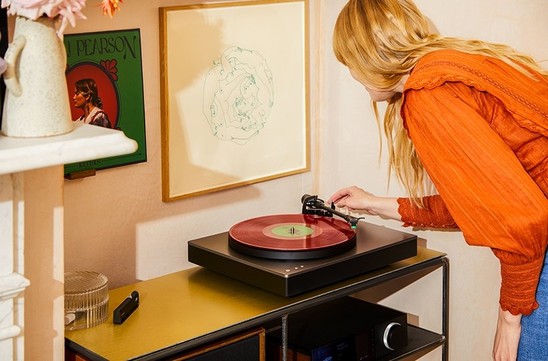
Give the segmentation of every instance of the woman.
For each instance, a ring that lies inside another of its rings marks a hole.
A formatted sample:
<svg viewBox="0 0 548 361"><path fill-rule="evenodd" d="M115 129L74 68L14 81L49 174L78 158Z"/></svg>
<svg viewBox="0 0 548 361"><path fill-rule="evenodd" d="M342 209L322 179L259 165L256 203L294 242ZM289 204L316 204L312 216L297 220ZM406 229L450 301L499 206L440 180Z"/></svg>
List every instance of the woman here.
<svg viewBox="0 0 548 361"><path fill-rule="evenodd" d="M533 59L506 46L479 41L443 37L431 31L426 19L411 0L350 0L342 10L335 25L333 45L336 57L369 92L377 114L376 101L388 102L383 124L388 143L390 165L408 192L409 198L377 197L357 187L344 188L332 195L326 202L351 211L400 220L407 226L460 229L469 245L489 246L500 261L502 278L498 321L493 350L494 360L515 360L519 352L519 360L548 360L548 268L545 264L548 233L548 74Z"/></svg>
<svg viewBox="0 0 548 361"><path fill-rule="evenodd" d="M76 121L88 124L111 128L111 123L106 113L102 109L103 105L100 96L99 98L96 82L92 79L80 79L75 84L75 90L73 98L74 105L75 107L83 110L83 115L79 117Z"/></svg>

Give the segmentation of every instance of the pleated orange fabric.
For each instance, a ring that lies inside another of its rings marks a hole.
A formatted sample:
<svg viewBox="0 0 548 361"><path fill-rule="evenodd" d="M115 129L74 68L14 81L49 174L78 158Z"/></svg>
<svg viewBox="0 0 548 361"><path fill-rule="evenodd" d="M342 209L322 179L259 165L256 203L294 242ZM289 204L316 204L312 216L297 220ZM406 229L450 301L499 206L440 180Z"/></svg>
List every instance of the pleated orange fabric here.
<svg viewBox="0 0 548 361"><path fill-rule="evenodd" d="M427 200L427 210L419 210L406 199L399 199L399 210L405 225L433 227L452 227L458 225L469 245L490 247L500 260L502 279L500 301L502 308L514 314L530 314L537 306L535 293L547 246L548 236L548 78L538 74L532 79L503 62L493 58L448 50L440 50L423 57L414 69L405 85L404 98L401 115L409 135L423 164L439 193Z"/></svg>
<svg viewBox="0 0 548 361"><path fill-rule="evenodd" d="M417 207L411 202L409 198L398 198L399 211L405 226L436 228L459 228L440 196L434 196L423 197L422 201L424 203L422 208Z"/></svg>

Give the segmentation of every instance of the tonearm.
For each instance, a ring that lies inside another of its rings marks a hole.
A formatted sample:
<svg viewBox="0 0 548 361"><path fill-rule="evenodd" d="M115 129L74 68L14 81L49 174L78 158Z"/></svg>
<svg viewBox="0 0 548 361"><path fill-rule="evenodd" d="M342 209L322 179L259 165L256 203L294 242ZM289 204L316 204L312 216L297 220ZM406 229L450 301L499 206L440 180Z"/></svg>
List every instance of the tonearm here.
<svg viewBox="0 0 548 361"><path fill-rule="evenodd" d="M306 194L302 196L301 201L303 205L302 208L302 214L313 214L323 216L332 217L334 214L342 218L347 221L352 228L356 228L358 221L364 217L357 218L340 212L336 210L334 205L332 202L331 207L326 206L322 200L317 197L319 196Z"/></svg>

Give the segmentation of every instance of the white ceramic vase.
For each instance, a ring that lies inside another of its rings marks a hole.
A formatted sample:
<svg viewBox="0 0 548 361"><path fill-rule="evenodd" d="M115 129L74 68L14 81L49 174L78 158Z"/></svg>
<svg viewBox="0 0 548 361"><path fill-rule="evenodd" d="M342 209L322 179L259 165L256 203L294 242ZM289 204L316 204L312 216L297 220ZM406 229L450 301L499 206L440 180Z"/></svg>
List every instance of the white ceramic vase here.
<svg viewBox="0 0 548 361"><path fill-rule="evenodd" d="M16 17L13 39L5 55L7 69L3 76L7 88L5 96L1 130L4 135L14 137L43 137L63 134L70 132L73 128L70 109L69 98L65 76L66 62L66 51L62 40L56 33L55 20L44 16L34 21L24 17Z"/></svg>

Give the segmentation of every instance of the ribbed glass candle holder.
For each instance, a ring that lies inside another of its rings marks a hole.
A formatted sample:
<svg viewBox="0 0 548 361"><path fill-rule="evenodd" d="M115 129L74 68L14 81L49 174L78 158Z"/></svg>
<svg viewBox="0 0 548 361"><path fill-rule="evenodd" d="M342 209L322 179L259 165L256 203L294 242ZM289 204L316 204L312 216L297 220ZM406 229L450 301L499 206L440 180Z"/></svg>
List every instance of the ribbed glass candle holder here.
<svg viewBox="0 0 548 361"><path fill-rule="evenodd" d="M108 288L108 278L104 275L100 273L88 271L65 272L65 297L64 301L65 315L65 330L73 330L93 327L102 323L108 318L108 305L109 301Z"/></svg>

